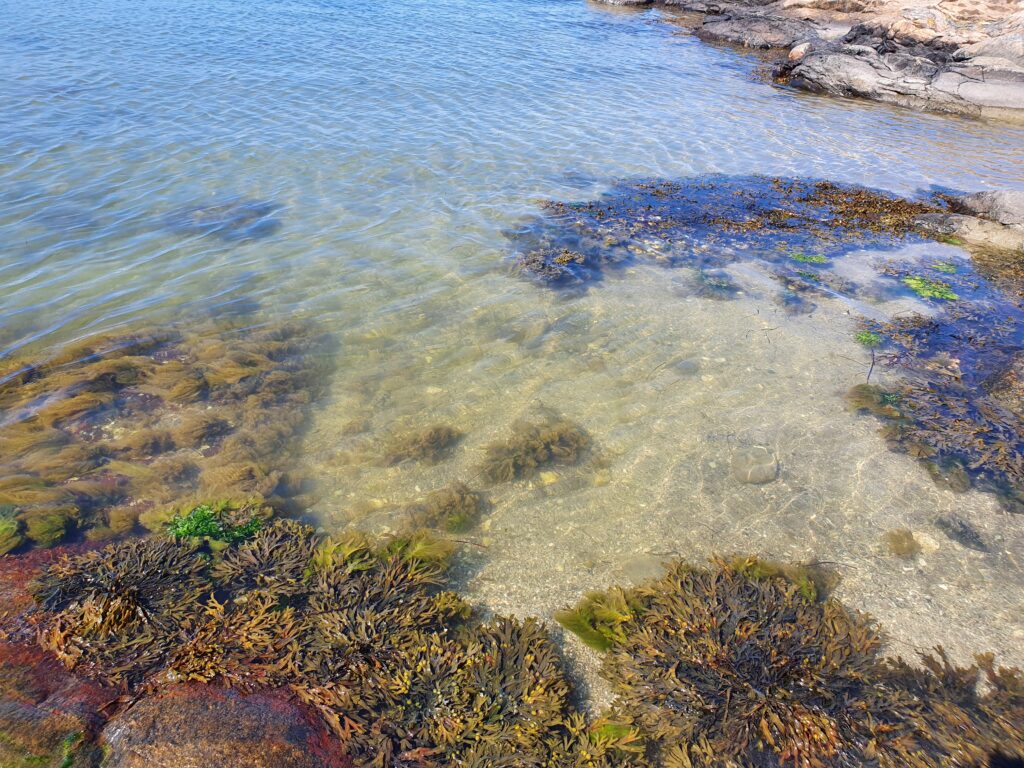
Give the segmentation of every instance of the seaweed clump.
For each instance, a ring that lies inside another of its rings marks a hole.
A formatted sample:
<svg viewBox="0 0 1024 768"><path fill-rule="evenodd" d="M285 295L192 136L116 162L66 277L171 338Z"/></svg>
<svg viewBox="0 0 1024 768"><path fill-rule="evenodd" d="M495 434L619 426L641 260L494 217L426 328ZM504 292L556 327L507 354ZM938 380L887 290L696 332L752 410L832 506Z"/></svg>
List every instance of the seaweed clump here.
<svg viewBox="0 0 1024 768"><path fill-rule="evenodd" d="M276 519L247 540L211 554L189 537L122 542L50 565L35 588L40 643L67 665L144 695L167 683L185 680L254 690L287 687L319 714L353 764L362 768L525 765L573 768L619 768L744 765L878 766L980 765L997 751L1008 759L1024 759L1024 738L1017 728L1024 715L1024 680L1018 670L997 668L990 656L979 656L975 667L954 667L940 649L918 668L880 656L880 635L870 620L828 596L829 579L813 569L746 558L715 561L705 569L674 563L664 577L637 587L590 595L579 608L558 618L605 653L604 670L619 695L611 710L593 721L576 710L558 652L540 622L498 617L483 623L445 583L453 546L426 533L376 539L353 533L323 540L302 524ZM988 689L977 690L981 673Z"/></svg>
<svg viewBox="0 0 1024 768"><path fill-rule="evenodd" d="M448 457L451 450L463 437L463 433L447 425L433 425L426 428L413 430L393 437L386 443L383 456L384 464L389 466L408 461L420 461L430 464L436 464Z"/></svg>
<svg viewBox="0 0 1024 768"><path fill-rule="evenodd" d="M590 595L577 609L561 613L558 620L593 646L605 649L603 671L618 693L607 721L632 730L642 739L643 765L670 766L781 765L826 766L873 764L889 767L946 764L969 757L967 764L982 765L995 753L1024 758L1024 736L1011 724L1020 722L1024 680L1018 670L996 669L989 655L978 659L992 689L983 695L977 692L978 667L955 668L943 656L923 656L923 670L882 658L880 633L868 617L848 609L820 589L819 574L741 557L732 561L715 560L706 569L675 562L664 577L631 589Z"/></svg>
<svg viewBox="0 0 1024 768"><path fill-rule="evenodd" d="M255 690L288 686L320 715L355 766L395 766L502 765L512 753L526 764L613 768L634 751L632 730L593 726L572 706L560 656L540 622L499 617L484 623L473 616L467 604L443 586L453 547L427 533L372 539L353 532L335 539L318 539L308 526L277 519L248 539L213 554L213 567L192 538L161 538L112 544L102 551L62 560L47 569L36 590L41 643L65 664L143 695L170 682L192 681Z"/></svg>
<svg viewBox="0 0 1024 768"><path fill-rule="evenodd" d="M471 529L478 523L486 505L483 496L462 483L456 483L451 486L431 492L422 502L410 505L406 511L409 523L412 528L432 528L454 533L464 532Z"/></svg>
<svg viewBox="0 0 1024 768"><path fill-rule="evenodd" d="M513 426L512 434L507 440L494 443L487 447L482 469L483 474L491 483L500 483L532 476L542 467L555 464L570 465L577 463L592 446L592 438L579 424L554 414L548 414L542 420L535 422L518 421Z"/></svg>
<svg viewBox="0 0 1024 768"><path fill-rule="evenodd" d="M13 361L0 370L0 508L8 510L8 543L19 535L33 545L50 546L79 531L95 540L130 533L140 524L154 531L162 527L180 506L206 498L253 499L284 511L302 504L302 484L289 475L288 449L304 425L308 406L324 385L325 338L301 322L242 327L233 319L200 322L186 330L173 328L135 334L87 339L45 362Z"/></svg>
<svg viewBox="0 0 1024 768"><path fill-rule="evenodd" d="M140 683L147 673L162 664L176 641L179 630L197 616L208 587L206 578L207 562L193 545L153 539L129 541L71 558L66 556L49 567L34 589L34 596L44 610L52 614L40 629L40 644L71 669L84 664L88 670L111 682L133 684Z"/></svg>
<svg viewBox="0 0 1024 768"><path fill-rule="evenodd" d="M519 271L555 288L601 281L604 272L640 261L666 267L719 268L733 261L756 258L778 266L784 275L795 275L795 265L824 265L851 247L870 245L889 247L916 235L915 220L921 214L940 212L944 208L930 201L910 200L868 188L795 178L709 175L674 181L657 180L619 183L599 199L582 202L547 202L538 218L509 235ZM808 273L814 283L820 278L816 273Z"/></svg>

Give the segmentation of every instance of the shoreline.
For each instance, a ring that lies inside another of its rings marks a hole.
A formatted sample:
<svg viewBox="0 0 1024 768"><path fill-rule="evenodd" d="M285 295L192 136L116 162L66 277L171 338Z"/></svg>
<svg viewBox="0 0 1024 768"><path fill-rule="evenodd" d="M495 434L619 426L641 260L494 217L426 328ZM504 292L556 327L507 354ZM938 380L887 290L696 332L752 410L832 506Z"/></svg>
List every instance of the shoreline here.
<svg viewBox="0 0 1024 768"><path fill-rule="evenodd" d="M717 3L700 0L593 0L600 5L636 8L656 7L700 16L678 23L707 43L724 43L753 50L772 51L786 57L773 70L773 79L809 92L871 100L917 110L1024 124L1024 10L1014 10L1011 4L994 2L976 6L963 2L940 3L918 0L911 4L854 0L840 5L824 0Z"/></svg>

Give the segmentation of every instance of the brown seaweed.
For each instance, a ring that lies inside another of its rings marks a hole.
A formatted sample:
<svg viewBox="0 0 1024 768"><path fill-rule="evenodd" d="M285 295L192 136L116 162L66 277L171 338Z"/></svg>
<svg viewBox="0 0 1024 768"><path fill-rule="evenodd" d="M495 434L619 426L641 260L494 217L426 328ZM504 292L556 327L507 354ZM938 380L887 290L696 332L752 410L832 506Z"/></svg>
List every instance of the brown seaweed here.
<svg viewBox="0 0 1024 768"><path fill-rule="evenodd" d="M543 467L556 464L567 465L575 464L592 446L592 438L579 424L550 413L538 422L519 421L514 424L512 434L507 440L494 443L487 447L482 469L483 476L492 483L500 483L531 476Z"/></svg>
<svg viewBox="0 0 1024 768"><path fill-rule="evenodd" d="M174 512L168 505L189 495L245 500L258 495L280 511L290 509L284 492L298 484L282 482L289 467L288 448L304 426L309 403L323 387L326 373L325 338L302 323L279 323L242 329L231 319L196 322L187 329L170 328L148 333L93 338L69 347L50 361L10 361L12 373L0 383L0 504L14 508L17 533L32 544L49 547L74 533L83 532L90 538L104 538L129 531L139 522L157 530Z"/></svg>
<svg viewBox="0 0 1024 768"><path fill-rule="evenodd" d="M430 464L436 464L448 457L451 451L463 436L461 432L447 425L438 424L425 428L415 429L393 436L386 442L383 452L383 461L385 465L393 465L408 461L420 461Z"/></svg>
<svg viewBox="0 0 1024 768"><path fill-rule="evenodd" d="M406 510L406 518L411 528L433 528L453 533L464 532L472 528L478 523L486 505L483 496L462 483L456 483L451 486L431 492L422 502L410 505Z"/></svg>

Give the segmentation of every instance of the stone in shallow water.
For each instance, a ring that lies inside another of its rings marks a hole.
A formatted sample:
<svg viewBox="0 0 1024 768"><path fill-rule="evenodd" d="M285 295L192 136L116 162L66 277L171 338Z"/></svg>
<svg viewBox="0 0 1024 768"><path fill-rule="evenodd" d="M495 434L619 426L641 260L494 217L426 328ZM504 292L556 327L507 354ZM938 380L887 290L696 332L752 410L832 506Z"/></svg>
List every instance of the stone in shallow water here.
<svg viewBox="0 0 1024 768"><path fill-rule="evenodd" d="M144 699L111 720L103 731L102 740L106 755L105 768L151 768L155 766L181 768L217 768L231 766L246 766L250 768L341 768L350 764L336 756L341 751L313 720L283 696L270 693L243 695L233 691L200 685L173 686L160 696Z"/></svg>
<svg viewBox="0 0 1024 768"><path fill-rule="evenodd" d="M774 481L778 473L778 462L774 453L768 448L764 446L752 446L739 449L732 456L732 472L735 479L741 483L750 484L762 484Z"/></svg>

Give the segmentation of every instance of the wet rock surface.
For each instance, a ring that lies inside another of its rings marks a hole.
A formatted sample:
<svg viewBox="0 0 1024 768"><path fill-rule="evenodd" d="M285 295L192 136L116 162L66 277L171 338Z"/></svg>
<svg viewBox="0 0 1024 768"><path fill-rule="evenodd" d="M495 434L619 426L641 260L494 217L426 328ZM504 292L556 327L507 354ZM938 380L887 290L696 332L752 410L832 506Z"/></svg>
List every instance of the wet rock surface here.
<svg viewBox="0 0 1024 768"><path fill-rule="evenodd" d="M732 10L720 15L708 16L697 30L697 36L704 40L730 43L748 48L764 49L777 48L790 48L805 40L814 39L819 36L819 27L813 23L803 20L757 13L746 13Z"/></svg>
<svg viewBox="0 0 1024 768"><path fill-rule="evenodd" d="M291 701L285 692L245 694L210 686L191 685L170 687L157 696L145 698L111 720L101 733L101 743L105 753L104 768L226 768L243 765L252 768L344 768L347 764L330 749L329 738L315 719Z"/></svg>

